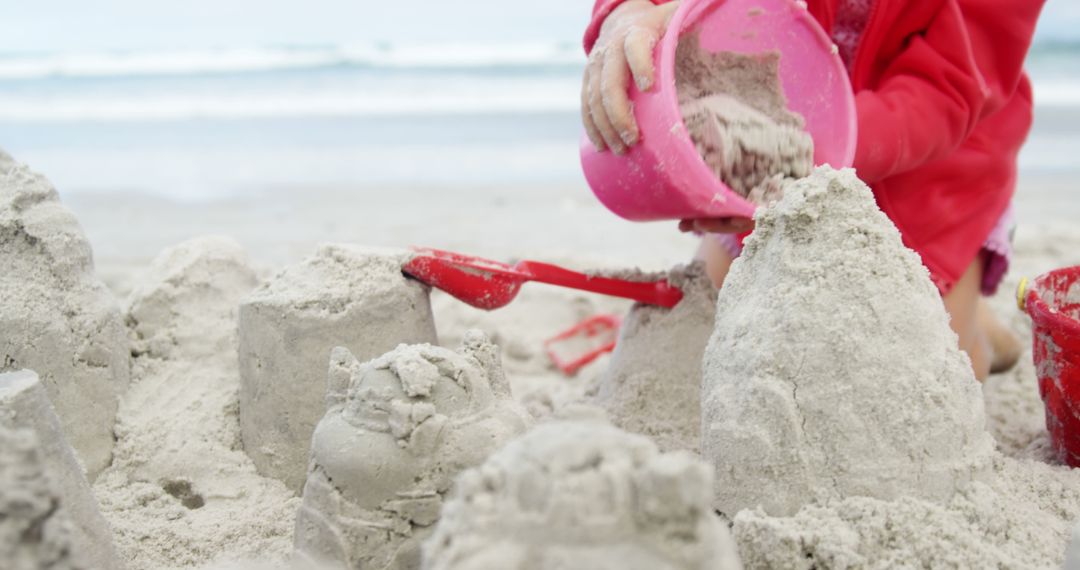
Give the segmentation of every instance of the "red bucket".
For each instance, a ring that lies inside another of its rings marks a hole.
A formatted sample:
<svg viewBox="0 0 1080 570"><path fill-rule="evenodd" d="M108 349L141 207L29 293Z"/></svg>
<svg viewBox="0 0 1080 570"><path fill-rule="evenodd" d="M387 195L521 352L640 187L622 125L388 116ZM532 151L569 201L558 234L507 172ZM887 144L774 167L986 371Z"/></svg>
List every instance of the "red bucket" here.
<svg viewBox="0 0 1080 570"><path fill-rule="evenodd" d="M1033 320L1033 354L1041 397L1045 404L1047 428L1059 460L1073 467L1080 467L1080 265L1050 272L1039 277L1028 287L1022 282L1018 299Z"/></svg>

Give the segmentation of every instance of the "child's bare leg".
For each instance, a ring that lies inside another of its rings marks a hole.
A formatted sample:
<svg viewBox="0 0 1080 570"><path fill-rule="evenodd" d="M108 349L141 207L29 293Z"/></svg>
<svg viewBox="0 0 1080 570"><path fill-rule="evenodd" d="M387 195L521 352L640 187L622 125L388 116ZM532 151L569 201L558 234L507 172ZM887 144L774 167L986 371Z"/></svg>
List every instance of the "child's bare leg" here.
<svg viewBox="0 0 1080 570"><path fill-rule="evenodd" d="M975 377L982 382L990 373L992 354L992 349L986 333L981 326L980 317L982 266L981 256L974 261L949 293L944 296L944 304L951 318L950 324L959 337L959 345L970 357Z"/></svg>
<svg viewBox="0 0 1080 570"><path fill-rule="evenodd" d="M1022 355L1023 347L1018 338L1005 326L999 321L984 298L979 301L979 325L986 336L991 348L991 354L990 373L998 373L1007 371L1016 365Z"/></svg>
<svg viewBox="0 0 1080 570"><path fill-rule="evenodd" d="M708 275L716 287L720 287L726 277L733 259L725 247L716 240L706 236L701 241L696 257L698 259L704 260L706 266L706 270Z"/></svg>

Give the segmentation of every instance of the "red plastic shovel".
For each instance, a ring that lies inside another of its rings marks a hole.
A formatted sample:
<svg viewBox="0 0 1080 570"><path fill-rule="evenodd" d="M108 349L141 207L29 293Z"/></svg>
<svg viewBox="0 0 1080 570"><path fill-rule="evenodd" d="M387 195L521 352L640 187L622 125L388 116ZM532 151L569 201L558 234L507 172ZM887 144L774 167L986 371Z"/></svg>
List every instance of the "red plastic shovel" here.
<svg viewBox="0 0 1080 570"><path fill-rule="evenodd" d="M622 320L618 315L604 314L591 317L545 341L544 345L545 351L554 364L567 376L571 376L603 354L611 351L615 348Z"/></svg>
<svg viewBox="0 0 1080 570"><path fill-rule="evenodd" d="M667 308L674 307L683 297L682 291L663 280L652 282L630 281L589 275L568 270L554 265L532 261L520 261L513 266L481 258L428 248L413 248L414 257L401 268L408 275L439 289L472 306L487 310L503 307L515 298L524 282L534 281L630 299Z"/></svg>

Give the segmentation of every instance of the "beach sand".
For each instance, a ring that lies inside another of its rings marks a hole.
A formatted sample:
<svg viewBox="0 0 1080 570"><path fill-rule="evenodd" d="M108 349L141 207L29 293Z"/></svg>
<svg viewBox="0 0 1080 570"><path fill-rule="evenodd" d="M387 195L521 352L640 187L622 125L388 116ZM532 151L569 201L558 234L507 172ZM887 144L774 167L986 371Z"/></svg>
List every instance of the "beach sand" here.
<svg viewBox="0 0 1080 570"><path fill-rule="evenodd" d="M630 223L611 214L598 203L583 184L489 186L326 186L270 188L256 195L212 200L180 202L143 193L134 194L82 192L68 196L60 187L62 201L75 213L92 244L99 275L111 286L124 293L133 273L146 266L160 251L191 237L223 233L234 237L249 253L254 263L267 272L301 260L323 242L341 242L390 247L424 245L500 259L523 257L576 261L583 266L632 267L660 271L688 260L696 249L697 239L677 232L674 222ZM1075 179L1068 175L1022 174L1015 201L1019 221L1018 239L1068 229L1080 216ZM1051 264L1031 268L1041 271L1056 266ZM1061 251L1065 263L1068 250Z"/></svg>
<svg viewBox="0 0 1080 570"><path fill-rule="evenodd" d="M97 273L120 299L148 294L144 273L160 252L192 237L228 233L247 251L255 276L265 278L311 254L319 242L346 242L395 248L418 243L506 260L527 257L583 268L665 270L692 257L697 239L677 232L673 223L630 224L607 213L583 187L390 188L383 191L362 188L296 188L271 191L256 199L172 203L144 196L75 196L63 202L76 213L94 250ZM117 552L129 562L129 570L201 567L231 559L265 556L280 563L292 549L292 520L300 500L280 484L255 475L246 458L237 453L234 396L208 385L199 388L200 376L236 381L231 361L217 366L212 359L167 358L162 362L139 360L137 379L145 391L179 381L193 388L208 389L216 405L226 406L215 422L225 421L220 430L209 423L208 441L222 440L206 448L235 462L237 475L252 489L235 496L206 496L215 505L188 512L154 485L141 482L137 490L152 501L149 509L136 506L141 499L122 490L129 474L122 466L95 485L105 516L123 536L118 536ZM432 307L442 346L458 347L469 328L482 328L502 350L503 366L515 396L534 416L542 417L593 391L612 358L606 355L567 379L549 363L542 350L542 340L596 313L626 313L631 304L625 301L531 283L507 309L484 313L437 292L432 295ZM1069 222L1076 219L1077 201L1065 199L1069 190L1067 180L1027 181L1016 202L1022 222L1016 234L1016 259L992 306L1014 331L1030 343L1030 324L1012 300L1017 279L1080 262L1080 228ZM992 378L983 387L988 425L1003 456L1054 464L1028 350L1020 367ZM1054 527L1046 531L1050 552L1059 546L1062 554L1073 514L1080 514L1080 500L1063 503ZM138 528L152 519L170 539L163 545ZM1055 480L1072 481L1078 477L1060 466L1050 470ZM192 487L180 495L204 498ZM165 414L173 397L162 392ZM223 510L225 504L235 502L240 511ZM193 550L201 536L213 540ZM254 527L244 521L266 521Z"/></svg>

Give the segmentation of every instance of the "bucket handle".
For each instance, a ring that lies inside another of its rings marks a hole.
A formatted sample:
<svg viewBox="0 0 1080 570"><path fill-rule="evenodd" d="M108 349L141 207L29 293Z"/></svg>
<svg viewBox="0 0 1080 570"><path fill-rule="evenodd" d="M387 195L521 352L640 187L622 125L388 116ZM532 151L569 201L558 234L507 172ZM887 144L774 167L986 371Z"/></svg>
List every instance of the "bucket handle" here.
<svg viewBox="0 0 1080 570"><path fill-rule="evenodd" d="M1018 284L1016 292L1016 302L1019 309L1023 312L1027 313L1027 290L1029 285L1029 281L1028 277L1022 277Z"/></svg>

